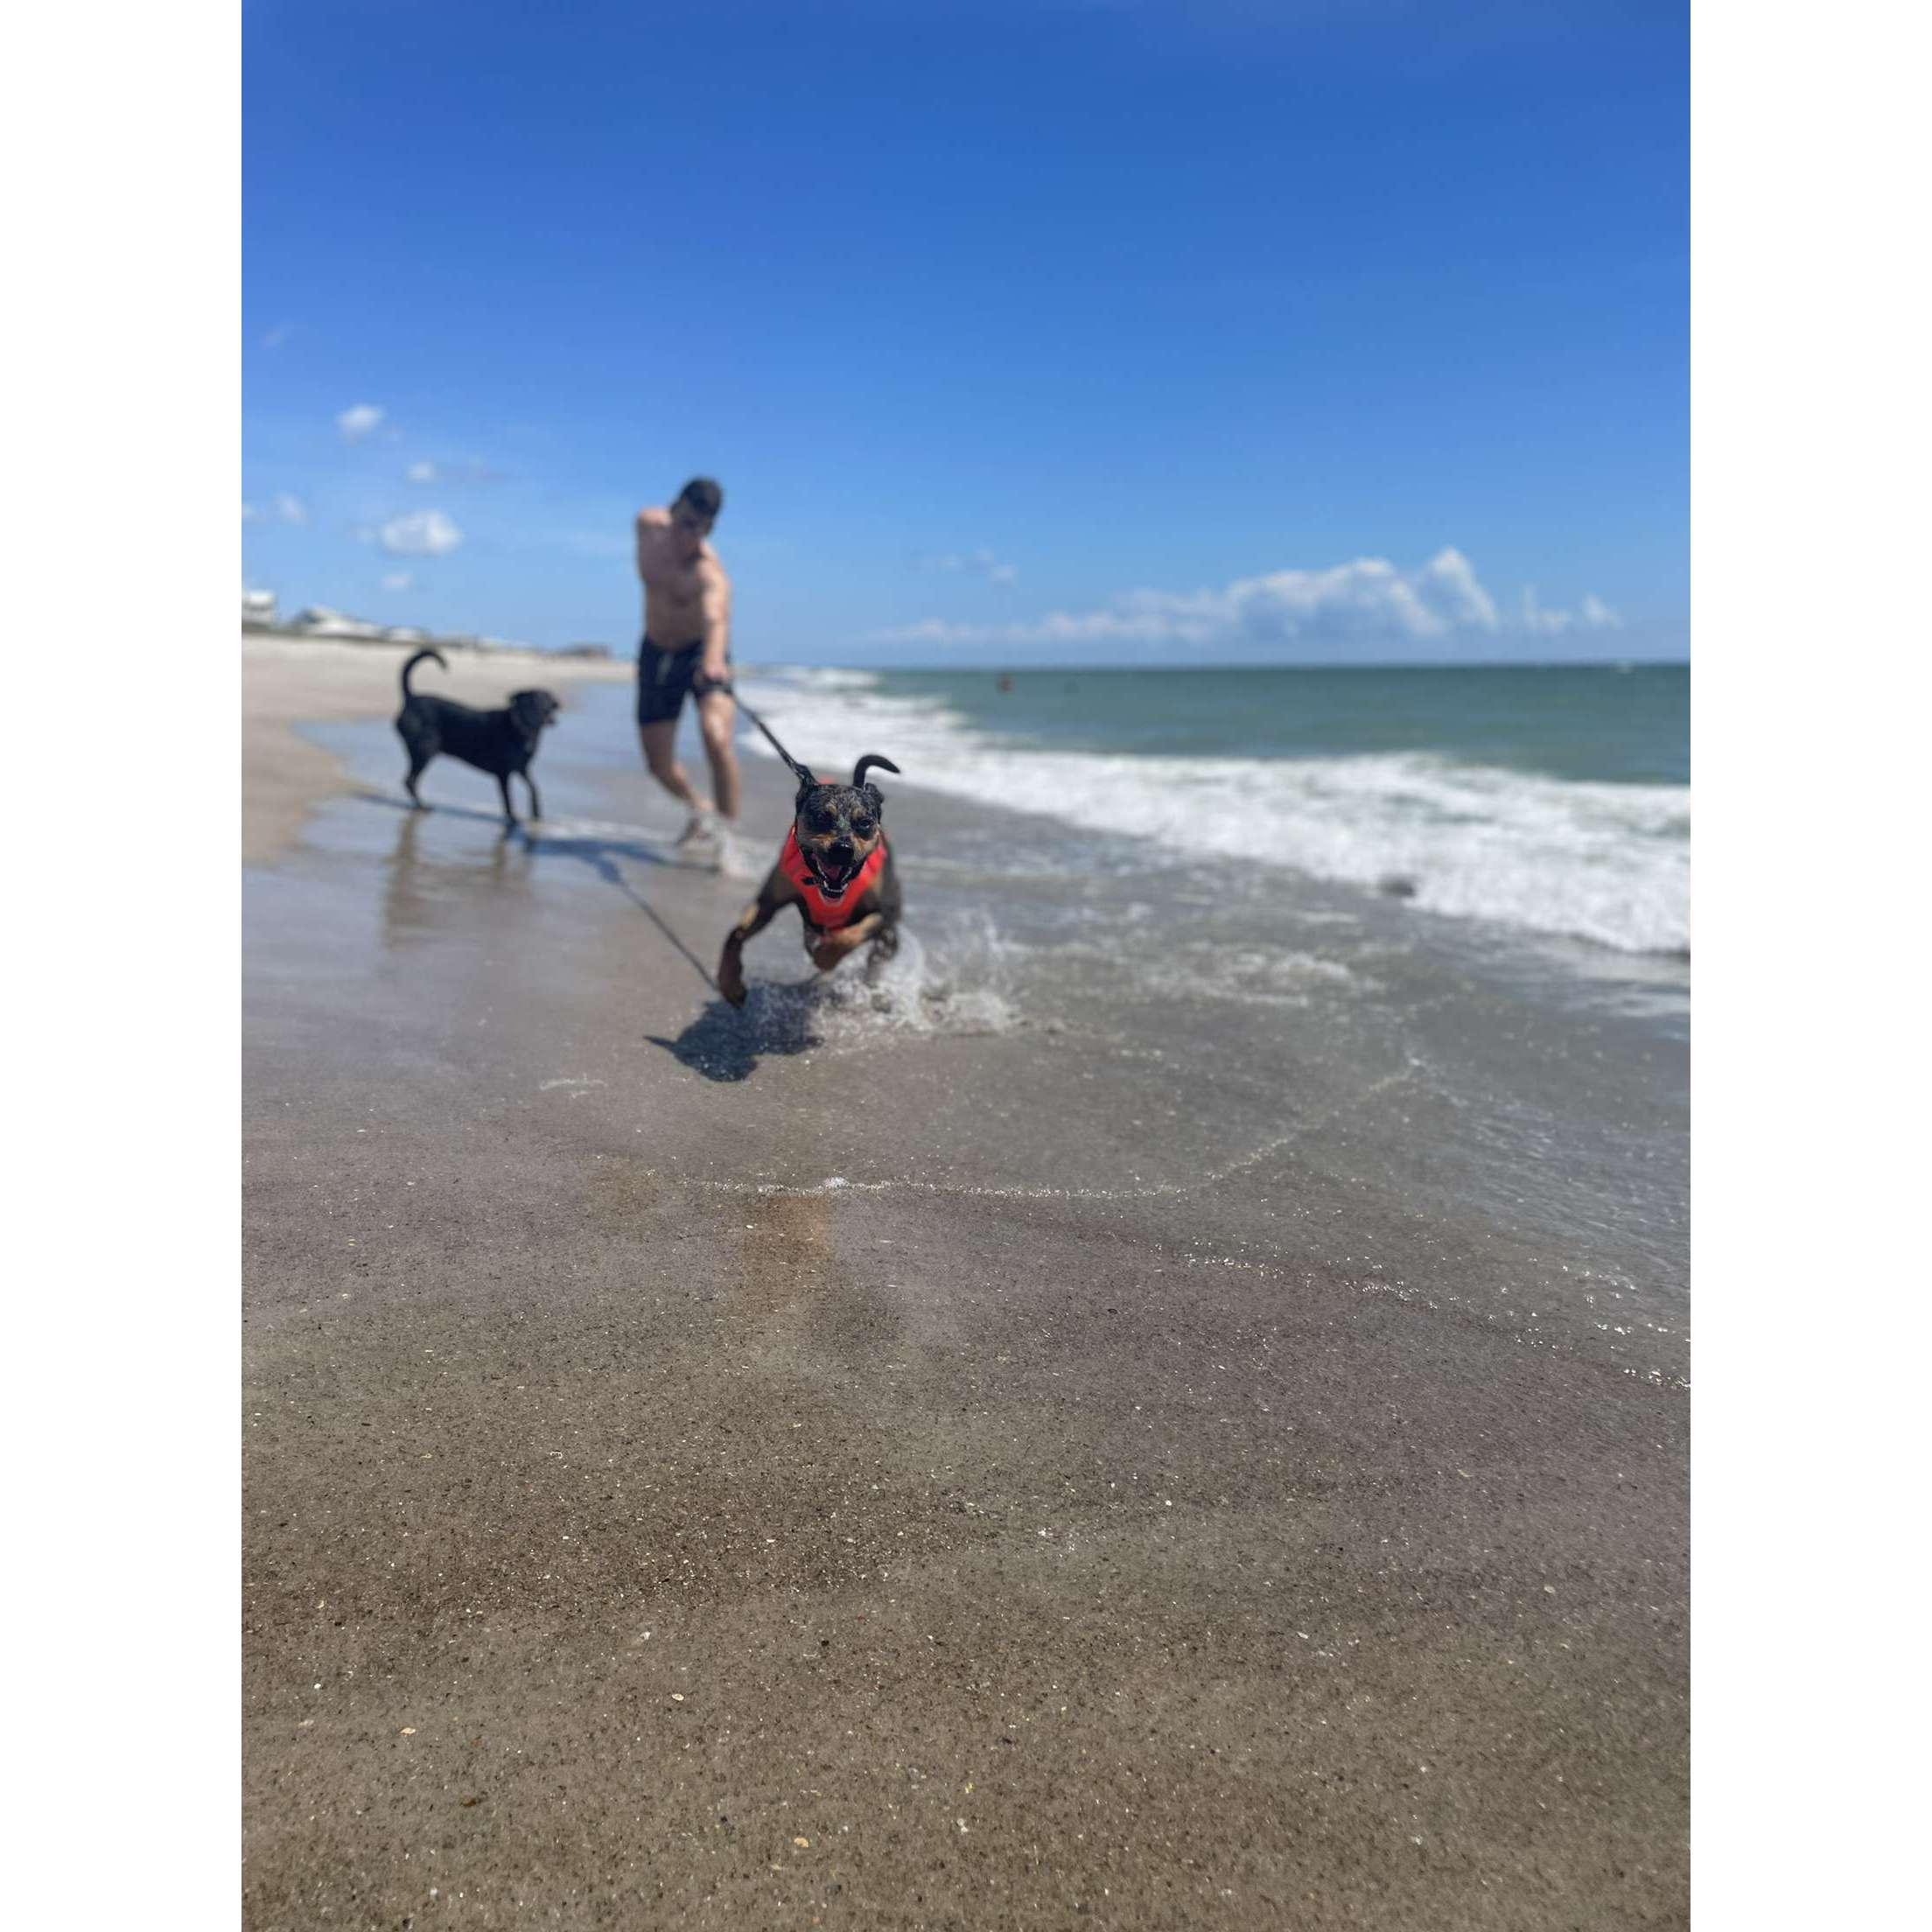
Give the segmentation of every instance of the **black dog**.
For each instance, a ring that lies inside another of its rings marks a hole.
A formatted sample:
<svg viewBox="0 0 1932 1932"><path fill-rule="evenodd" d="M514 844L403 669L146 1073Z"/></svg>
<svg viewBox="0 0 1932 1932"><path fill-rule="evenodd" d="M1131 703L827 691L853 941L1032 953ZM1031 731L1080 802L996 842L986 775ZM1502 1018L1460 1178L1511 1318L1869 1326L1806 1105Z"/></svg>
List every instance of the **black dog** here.
<svg viewBox="0 0 1932 1932"><path fill-rule="evenodd" d="M508 780L512 774L522 774L528 792L532 818L542 820L541 804L529 769L541 734L560 708L555 696L545 690L528 690L514 692L507 707L486 711L439 696L414 694L410 685L411 672L426 659L448 670L447 663L438 650L428 648L416 652L402 668L402 705L396 722L411 762L403 783L416 808L427 809L417 791L417 779L436 755L444 752L498 778L507 822L517 824Z"/></svg>
<svg viewBox="0 0 1932 1932"><path fill-rule="evenodd" d="M858 946L872 942L867 976L874 975L898 949L902 900L900 882L880 823L884 800L877 786L865 781L866 770L874 765L896 774L900 768L882 755L868 754L858 760L850 786L822 782L801 771L793 824L778 862L724 942L717 976L719 990L732 1004L741 1005L746 997L740 961L743 946L787 904L799 905L807 951L820 971L829 971Z"/></svg>

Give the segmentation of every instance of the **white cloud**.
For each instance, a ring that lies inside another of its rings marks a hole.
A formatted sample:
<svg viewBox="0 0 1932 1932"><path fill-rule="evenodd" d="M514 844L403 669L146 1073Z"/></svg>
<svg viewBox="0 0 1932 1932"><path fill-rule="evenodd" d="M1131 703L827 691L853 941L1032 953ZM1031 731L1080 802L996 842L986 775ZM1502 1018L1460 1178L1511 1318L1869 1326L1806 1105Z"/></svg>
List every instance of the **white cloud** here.
<svg viewBox="0 0 1932 1932"><path fill-rule="evenodd" d="M504 474L480 459L472 458L458 461L438 461L421 459L409 465L405 473L410 482L425 485L439 482L456 485L482 485L503 480Z"/></svg>
<svg viewBox="0 0 1932 1932"><path fill-rule="evenodd" d="M1454 619L1483 630L1494 630L1499 623L1495 604L1476 578L1469 561L1454 547L1445 547L1424 568L1422 575L1434 601Z"/></svg>
<svg viewBox="0 0 1932 1932"><path fill-rule="evenodd" d="M241 520L245 522L258 519L260 513L255 506L244 500L241 505Z"/></svg>
<svg viewBox="0 0 1932 1932"><path fill-rule="evenodd" d="M385 574L381 580L382 590L395 592L406 592L414 587L414 578L409 571L396 571Z"/></svg>
<svg viewBox="0 0 1932 1932"><path fill-rule="evenodd" d="M1519 617L1520 627L1532 634L1554 637L1576 630L1614 629L1621 627L1621 617L1592 593L1585 595L1578 612L1548 608L1540 604L1534 586L1527 586L1522 592Z"/></svg>
<svg viewBox="0 0 1932 1932"><path fill-rule="evenodd" d="M381 407L368 403L357 403L338 415L336 424L344 439L351 443L360 442L368 437L384 419L385 412Z"/></svg>
<svg viewBox="0 0 1932 1932"><path fill-rule="evenodd" d="M951 553L929 556L922 560L926 568L949 573L965 573L977 575L996 584L1011 585L1017 583L1018 572L1016 566L999 560L990 550L982 548L968 553Z"/></svg>
<svg viewBox="0 0 1932 1932"><path fill-rule="evenodd" d="M276 520L285 523L300 526L308 523L309 514L305 503L291 494L284 492L276 494L273 500L271 514Z"/></svg>
<svg viewBox="0 0 1932 1932"><path fill-rule="evenodd" d="M464 542L461 531L444 512L432 509L401 515L382 525L376 536L382 549L392 555L439 556L453 551Z"/></svg>
<svg viewBox="0 0 1932 1932"><path fill-rule="evenodd" d="M1293 646L1320 648L1436 646L1515 631L1552 636L1572 627L1614 627L1620 620L1598 598L1586 598L1580 614L1544 610L1527 592L1520 617L1508 621L1462 552L1447 546L1419 569L1404 572L1385 558L1364 557L1323 570L1286 569L1188 593L1144 588L1118 594L1099 609L1054 612L1034 620L994 624L958 623L935 619L875 634L874 641L920 645L1006 645L1250 651ZM975 558L934 559L937 568L972 568Z"/></svg>

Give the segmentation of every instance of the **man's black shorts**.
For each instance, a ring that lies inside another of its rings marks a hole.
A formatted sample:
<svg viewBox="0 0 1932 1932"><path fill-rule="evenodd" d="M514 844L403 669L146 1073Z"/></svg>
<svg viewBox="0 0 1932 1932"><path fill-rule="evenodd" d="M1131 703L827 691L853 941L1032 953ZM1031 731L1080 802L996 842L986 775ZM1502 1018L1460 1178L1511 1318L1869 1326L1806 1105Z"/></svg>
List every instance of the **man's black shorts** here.
<svg viewBox="0 0 1932 1932"><path fill-rule="evenodd" d="M703 642L701 639L675 648L660 648L647 636L641 640L639 652L637 720L640 725L676 720L701 666Z"/></svg>

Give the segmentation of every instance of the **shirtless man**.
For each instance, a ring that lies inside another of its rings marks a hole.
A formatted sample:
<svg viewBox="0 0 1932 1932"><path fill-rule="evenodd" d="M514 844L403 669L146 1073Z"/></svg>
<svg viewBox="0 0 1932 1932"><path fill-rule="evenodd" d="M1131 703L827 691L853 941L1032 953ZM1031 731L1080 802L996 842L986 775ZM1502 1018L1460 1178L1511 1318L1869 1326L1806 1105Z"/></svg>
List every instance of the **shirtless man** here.
<svg viewBox="0 0 1932 1932"><path fill-rule="evenodd" d="M694 791L674 752L677 724L687 692L694 696L716 794L716 812L728 823L735 820L739 806L739 778L732 742L735 706L731 695L729 644L731 585L725 571L707 538L723 503L718 483L701 477L688 482L668 508L645 508L636 518L636 560L644 591L644 632L640 648L637 717L644 756L652 775L693 813L680 844L701 835L710 806Z"/></svg>

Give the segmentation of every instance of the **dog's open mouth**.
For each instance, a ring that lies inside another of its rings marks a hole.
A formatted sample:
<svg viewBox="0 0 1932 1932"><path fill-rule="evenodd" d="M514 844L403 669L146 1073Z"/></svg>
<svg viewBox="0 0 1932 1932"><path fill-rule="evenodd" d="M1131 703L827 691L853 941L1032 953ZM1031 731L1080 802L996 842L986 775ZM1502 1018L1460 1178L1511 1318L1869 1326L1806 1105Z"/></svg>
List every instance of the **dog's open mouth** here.
<svg viewBox="0 0 1932 1932"><path fill-rule="evenodd" d="M816 851L808 851L808 860L823 894L828 900L835 901L843 897L860 867L856 861L844 862Z"/></svg>

